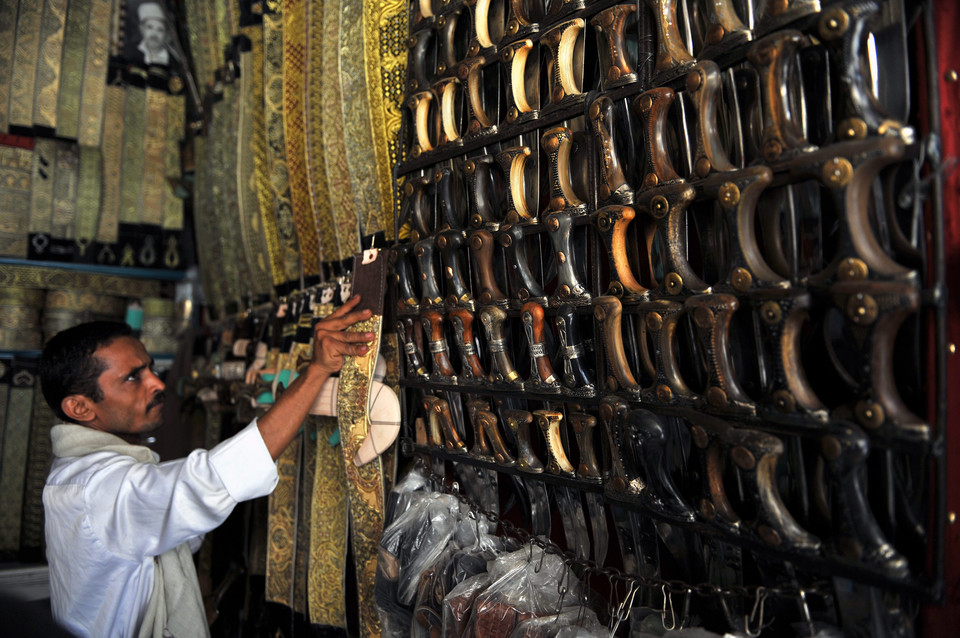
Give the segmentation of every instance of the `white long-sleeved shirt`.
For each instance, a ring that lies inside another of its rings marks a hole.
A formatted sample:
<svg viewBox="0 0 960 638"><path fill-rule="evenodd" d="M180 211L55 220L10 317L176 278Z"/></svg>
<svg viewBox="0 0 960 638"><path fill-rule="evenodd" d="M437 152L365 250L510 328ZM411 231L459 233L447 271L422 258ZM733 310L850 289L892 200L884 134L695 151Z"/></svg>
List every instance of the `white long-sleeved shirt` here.
<svg viewBox="0 0 960 638"><path fill-rule="evenodd" d="M54 617L75 635L97 637L136 636L154 584L155 557L189 540L195 550L204 534L218 527L239 502L270 494L278 481L277 469L254 422L239 433L208 451L196 450L185 458L154 465L114 451L98 451L83 456L55 457L43 494L47 556L50 567L51 603Z"/></svg>

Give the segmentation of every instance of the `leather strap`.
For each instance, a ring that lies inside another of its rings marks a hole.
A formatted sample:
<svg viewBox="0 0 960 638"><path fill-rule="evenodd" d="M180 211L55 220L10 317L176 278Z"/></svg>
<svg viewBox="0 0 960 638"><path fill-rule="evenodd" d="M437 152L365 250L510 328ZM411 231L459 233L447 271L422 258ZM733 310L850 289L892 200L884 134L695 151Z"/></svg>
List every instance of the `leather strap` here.
<svg viewBox="0 0 960 638"><path fill-rule="evenodd" d="M45 0L41 27L39 53L37 64L37 74L34 97L33 124L56 129L58 93L60 86L60 77L67 9L67 0Z"/></svg>
<svg viewBox="0 0 960 638"><path fill-rule="evenodd" d="M88 25L92 0L74 0L68 5L63 41L63 55L60 64L60 81L56 117L56 128L58 136L74 139L78 136L80 103L83 83L83 70L86 50Z"/></svg>
<svg viewBox="0 0 960 638"><path fill-rule="evenodd" d="M102 244L116 244L118 236L123 158L123 125L127 90L118 86L110 86L105 88L104 121L101 151L103 166L103 178L100 205L100 220L97 233L97 241Z"/></svg>
<svg viewBox="0 0 960 638"><path fill-rule="evenodd" d="M29 218L31 191L31 174L34 151L17 147L0 146L0 255L9 257L27 258L27 233Z"/></svg>
<svg viewBox="0 0 960 638"><path fill-rule="evenodd" d="M18 4L18 0L0 0L0 15L8 16L6 20L0 21L0 71L0 111L0 133L7 133L9 129L9 105L12 86L12 79L11 74L15 52L16 21L8 18L16 15Z"/></svg>
<svg viewBox="0 0 960 638"><path fill-rule="evenodd" d="M143 184L144 162L144 137L146 116L147 98L145 89L129 86L126 90L123 131L123 149L121 169L121 181L119 213L119 222L132 224L140 223L140 207Z"/></svg>
<svg viewBox="0 0 960 638"><path fill-rule="evenodd" d="M78 142L88 146L100 146L102 133L104 129L104 111L106 88L110 25L113 7L111 0L93 0L91 5L88 26L83 76L83 89L81 94Z"/></svg>
<svg viewBox="0 0 960 638"><path fill-rule="evenodd" d="M23 501L23 489L25 480L35 380L35 371L33 363L14 360L4 429L2 459L0 466L0 555L10 552L17 552L20 547L21 521Z"/></svg>
<svg viewBox="0 0 960 638"><path fill-rule="evenodd" d="M39 55L40 36L42 27L43 2L21 2L17 19L15 51L13 59L11 89L9 108L9 125L14 126L32 127L33 123L33 112L37 62Z"/></svg>

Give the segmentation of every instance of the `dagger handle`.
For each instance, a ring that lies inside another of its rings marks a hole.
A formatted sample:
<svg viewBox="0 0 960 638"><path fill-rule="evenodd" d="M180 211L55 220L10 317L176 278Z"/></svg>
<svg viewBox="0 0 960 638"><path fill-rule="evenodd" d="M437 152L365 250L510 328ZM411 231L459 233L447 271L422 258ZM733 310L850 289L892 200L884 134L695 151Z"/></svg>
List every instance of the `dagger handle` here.
<svg viewBox="0 0 960 638"><path fill-rule="evenodd" d="M508 224L531 223L536 221L536 193L540 184L528 184L527 172L536 165L536 161L529 146L516 146L505 149L496 155L496 159L507 179L508 184L505 220ZM532 191L532 202L528 203L528 194ZM534 163L528 167L529 161Z"/></svg>
<svg viewBox="0 0 960 638"><path fill-rule="evenodd" d="M436 184L437 196L437 201L441 219L441 230L449 229L462 232L464 225L463 220L468 209L463 174L459 168L441 167L434 172L433 180Z"/></svg>
<svg viewBox="0 0 960 638"><path fill-rule="evenodd" d="M521 307L521 319L528 345L531 361L530 370L531 368L530 389L550 392L559 392L561 387L555 375L546 350L544 335L544 310L537 302L528 302Z"/></svg>
<svg viewBox="0 0 960 638"><path fill-rule="evenodd" d="M557 126L546 131L541 138L541 148L545 151L549 161L550 191L549 207L551 211L559 211L571 209L581 213L586 210L586 204L576 193L573 185L571 169L571 154L575 146L572 130L563 126Z"/></svg>
<svg viewBox="0 0 960 638"><path fill-rule="evenodd" d="M631 204L635 194L627 181L623 167L615 142L615 136L630 135L627 131L618 132L615 128L617 123L614 110L614 103L609 97L601 96L593 101L588 112L590 122L599 145L598 150L600 154L598 197L600 201L612 204Z"/></svg>
<svg viewBox="0 0 960 638"><path fill-rule="evenodd" d="M429 191L430 179L425 176L412 176L404 185L404 201L403 205L409 212L408 217L412 226L410 234L410 241L415 244L423 238L433 234L434 220L429 198Z"/></svg>
<svg viewBox="0 0 960 638"><path fill-rule="evenodd" d="M489 402L482 399L473 399L466 401L466 405L469 419L472 427L474 444L469 451L470 456L483 459L487 459L492 457L492 455L483 426L478 417L481 411L489 409Z"/></svg>
<svg viewBox="0 0 960 638"><path fill-rule="evenodd" d="M546 465L546 471L551 474L574 477L577 473L567 457L561 441L559 427L563 417L563 413L547 410L535 410L533 414L534 420L540 429L544 437L548 454L548 461Z"/></svg>
<svg viewBox="0 0 960 638"><path fill-rule="evenodd" d="M474 12L474 31L476 43L484 49L496 46L503 36L504 22L505 17L502 5L491 0L472 0L471 5L475 3Z"/></svg>
<svg viewBox="0 0 960 638"><path fill-rule="evenodd" d="M895 578L906 578L909 573L909 566L905 558L888 542L879 526L867 501L861 480L862 470L869 455L869 444L866 434L853 426L843 426L821 437L821 455L830 483L834 506L831 511L823 512L834 521L834 528L838 533L838 549L843 554L872 566L878 567Z"/></svg>
<svg viewBox="0 0 960 638"><path fill-rule="evenodd" d="M740 386L731 357L731 346L728 338L732 317L739 307L739 302L735 296L724 294L707 294L688 298L685 303L685 309L691 316L702 347L702 355L701 360L707 376L707 386L703 394L708 405L714 409L732 413L745 414L754 414L756 409L755 404Z"/></svg>
<svg viewBox="0 0 960 638"><path fill-rule="evenodd" d="M518 124L524 121L539 117L540 100L539 89L539 74L527 73L528 63L531 69L537 69L539 65L534 54L532 61L530 53L535 51L532 40L525 39L511 43L501 50L499 54L506 78L506 89L507 101L509 105L506 119L509 124Z"/></svg>
<svg viewBox="0 0 960 638"><path fill-rule="evenodd" d="M765 34L773 30L812 14L820 12L821 8L821 0L763 0L758 12L759 18L755 31L759 34Z"/></svg>
<svg viewBox="0 0 960 638"><path fill-rule="evenodd" d="M417 2L413 2L412 5L413 14L411 18L411 26L418 27L423 22L434 16L432 5L432 0L418 0Z"/></svg>
<svg viewBox="0 0 960 638"><path fill-rule="evenodd" d="M638 399L641 389L635 379L627 361L622 337L621 326L622 304L618 298L611 296L599 296L594 301L594 316L600 324L604 342L606 358L613 375L607 382L609 389L614 391L618 388Z"/></svg>
<svg viewBox="0 0 960 638"><path fill-rule="evenodd" d="M660 299L642 303L638 308L639 340L643 368L654 380L653 386L645 391L644 398L651 402L665 405L676 404L692 404L699 398L687 385L683 379L677 359L676 336L676 328L683 311L683 305L676 302ZM652 344L653 352L649 351Z"/></svg>
<svg viewBox="0 0 960 638"><path fill-rule="evenodd" d="M643 468L646 479L646 489L642 494L646 496L648 504L659 512L679 519L694 520L696 514L680 494L671 476L668 463L670 455L666 445L667 434L660 417L654 413L643 409L629 411L626 417L623 435L626 451L630 454L635 465Z"/></svg>
<svg viewBox="0 0 960 638"><path fill-rule="evenodd" d="M421 303L425 306L438 306L442 304L443 299L437 284L434 263L434 247L435 241L432 237L418 241L414 248L414 252L420 272L421 286Z"/></svg>
<svg viewBox="0 0 960 638"><path fill-rule="evenodd" d="M434 73L434 68L428 68L429 63L427 53L434 42L434 28L426 27L410 35L407 41L407 45L410 50L409 56L410 64L409 78L407 85L407 93L412 94L422 90L429 86L429 78Z"/></svg>
<svg viewBox="0 0 960 638"><path fill-rule="evenodd" d="M437 118L438 112L435 101L436 95L429 89L414 94L407 100L407 104L413 114L415 134L411 155L416 158L423 153L435 150L434 140L440 127Z"/></svg>
<svg viewBox="0 0 960 638"><path fill-rule="evenodd" d="M456 374L449 358L448 349L443 329L443 319L441 314L433 309L422 314L421 320L424 332L428 337L429 349L432 355L433 363L433 378L439 381L448 383L456 382Z"/></svg>
<svg viewBox="0 0 960 638"><path fill-rule="evenodd" d="M557 285L554 297L551 298L551 303L557 306L561 303L572 303L578 305L589 303L592 297L578 276L574 252L572 248L572 238L573 218L569 212L554 212L546 216L545 224L556 255L557 267Z"/></svg>
<svg viewBox="0 0 960 638"><path fill-rule="evenodd" d="M508 300L497 284L493 269L493 261L494 239L492 234L487 230L476 230L469 234L469 244L479 282L480 293L477 298L481 304L487 304L508 305Z"/></svg>
<svg viewBox="0 0 960 638"><path fill-rule="evenodd" d="M735 9L731 0L712 0L699 6L703 14L706 30L704 46L698 54L698 57L710 57L715 52L719 53L721 48L734 47L749 41L752 37L752 33L742 22Z"/></svg>
<svg viewBox="0 0 960 638"><path fill-rule="evenodd" d="M462 364L460 381L466 383L482 382L486 377L476 349L473 331L473 314L465 308L455 308L449 311L448 317L453 326L457 339L457 345L460 351Z"/></svg>
<svg viewBox="0 0 960 638"><path fill-rule="evenodd" d="M572 412L567 416L575 435L580 453L577 474L580 479L601 481L602 475L596 455L594 445L594 432L597 420L594 416L584 413Z"/></svg>
<svg viewBox="0 0 960 638"><path fill-rule="evenodd" d="M423 364L420 350L417 345L415 337L416 321L411 317L405 317L397 321L397 332L400 339L402 341L407 363L407 376L413 378L426 379L430 377Z"/></svg>
<svg viewBox="0 0 960 638"><path fill-rule="evenodd" d="M495 384L502 385L506 384L517 389L523 389L523 383L513 364L507 351L508 345L504 337L503 324L507 317L506 312L497 306L486 306L480 310L480 320L485 330L490 360L488 379Z"/></svg>
<svg viewBox="0 0 960 638"><path fill-rule="evenodd" d="M466 446L460 437L453 422L449 404L446 400L438 399L432 406L433 410L438 416L439 423L445 439L445 446L448 451L454 453L467 453Z"/></svg>
<svg viewBox="0 0 960 638"><path fill-rule="evenodd" d="M512 287L513 291L511 303L522 304L529 300L539 300L546 303L546 295L534 277L529 266L523 229L519 226L510 224L502 227L499 232L497 238L504 252L510 272L514 274Z"/></svg>
<svg viewBox="0 0 960 638"><path fill-rule="evenodd" d="M642 188L649 189L661 184L682 180L674 167L673 161L668 150L667 119L671 106L675 99L675 92L667 87L660 87L644 91L632 101L633 110L642 118L646 144L645 164Z"/></svg>
<svg viewBox="0 0 960 638"><path fill-rule="evenodd" d="M595 219L595 224L606 249L610 266L610 283L605 294L621 298L625 296L634 297L645 295L650 291L636 280L628 260L628 252L626 244L626 234L627 228L636 215L632 207L619 205L609 205L598 210Z"/></svg>
<svg viewBox="0 0 960 638"><path fill-rule="evenodd" d="M419 308L419 298L414 286L415 277L409 259L409 254L412 249L409 245L399 245L393 249L395 274L398 293L397 307L400 312L416 312Z"/></svg>
<svg viewBox="0 0 960 638"><path fill-rule="evenodd" d="M703 60L696 64L686 76L686 91L694 105L697 115L696 149L693 156L696 176L706 177L712 172L716 171L720 172L731 171L735 169L724 148L719 133L717 114L721 87L721 78L718 65L710 60Z"/></svg>
<svg viewBox="0 0 960 638"><path fill-rule="evenodd" d="M530 425L533 421L533 416L528 410L504 409L501 414L504 421L516 440L518 453L517 462L519 468L524 471L534 473L543 473L544 466L542 462L533 451L530 435Z"/></svg>
<svg viewBox="0 0 960 638"><path fill-rule="evenodd" d="M435 243L440 252L444 277L447 282L447 288L450 294L446 298L447 305L454 306L461 304L470 304L473 300L470 292L464 284L460 269L460 261L461 249L464 243L464 232L459 230L449 230L440 232L436 238Z"/></svg>
<svg viewBox="0 0 960 638"><path fill-rule="evenodd" d="M437 73L442 75L455 68L458 62L456 54L456 36L458 23L463 15L461 8L437 17L435 24L439 43L439 53L437 63Z"/></svg>
<svg viewBox="0 0 960 638"><path fill-rule="evenodd" d="M636 211L656 221L658 233L666 248L660 251L660 261L664 275L660 285L661 291L668 295L677 296L706 292L710 287L694 271L687 258L687 235L686 216L689 205L694 201L695 188L681 181L649 189L639 194L635 206Z"/></svg>
<svg viewBox="0 0 960 638"><path fill-rule="evenodd" d="M685 47L680 32L677 19L677 0L646 0L647 5L653 11L657 24L658 31L655 70L655 75L664 78L675 75L695 63L695 59Z"/></svg>
<svg viewBox="0 0 960 638"><path fill-rule="evenodd" d="M500 215L499 211L505 207L503 176L494 156L490 155L483 155L471 158L464 162L464 172L466 176L469 194L470 226L474 228L479 228L498 224Z"/></svg>
<svg viewBox="0 0 960 638"><path fill-rule="evenodd" d="M598 48L600 56L602 89L607 90L638 81L636 61L628 58L628 50L625 33L628 20L635 15L637 8L635 4L618 4L601 11L590 20L596 31Z"/></svg>
<svg viewBox="0 0 960 638"><path fill-rule="evenodd" d="M441 410L435 409L437 402L441 400L437 397L429 395L425 395L422 400L424 411L427 415L428 425L428 441L431 446L441 448L445 447L445 439L441 428L439 415Z"/></svg>
<svg viewBox="0 0 960 638"><path fill-rule="evenodd" d="M492 455L498 464L505 467L514 467L518 462L513 457L508 450L497 426L497 418L495 414L488 410L480 410L477 415L477 419L490 442L493 451Z"/></svg>
<svg viewBox="0 0 960 638"><path fill-rule="evenodd" d="M604 482L610 486L614 491L623 492L638 493L638 486L628 483L621 454L622 450L620 433L624 417L629 409L628 404L617 396L605 396L601 401L599 412L599 418L602 429L602 439L604 443L604 457L606 462L603 474Z"/></svg>
<svg viewBox="0 0 960 638"><path fill-rule="evenodd" d="M583 364L584 345L579 329L579 323L574 307L569 304L564 304L559 307L554 321L560 345L560 357L563 369L562 380L564 391L574 396L590 397L594 395L596 391L592 372Z"/></svg>
<svg viewBox="0 0 960 638"><path fill-rule="evenodd" d="M438 79L432 88L434 94L439 105L439 125L438 129L439 135L436 147L443 148L451 144L461 142L461 123L458 119L457 99L460 95L460 79L454 76Z"/></svg>
<svg viewBox="0 0 960 638"><path fill-rule="evenodd" d="M496 113L490 114L484 99L484 85L483 72L488 59L481 57L471 57L458 66L458 78L465 83L470 115L470 120L467 127L468 134L474 136L489 133L496 133Z"/></svg>
<svg viewBox="0 0 960 638"><path fill-rule="evenodd" d="M583 43L583 33L585 22L582 18L576 18L557 25L545 33L540 40L540 45L548 48L550 52L547 74L548 99L551 105L559 107L582 96Z"/></svg>
<svg viewBox="0 0 960 638"><path fill-rule="evenodd" d="M748 52L748 58L760 75L763 129L762 127L761 149L764 159L769 162L775 162L782 154L807 151L812 148L805 136L801 116L791 92L783 90L791 81L791 74L796 71L798 48L807 41L801 32L791 30L774 33L754 43Z"/></svg>

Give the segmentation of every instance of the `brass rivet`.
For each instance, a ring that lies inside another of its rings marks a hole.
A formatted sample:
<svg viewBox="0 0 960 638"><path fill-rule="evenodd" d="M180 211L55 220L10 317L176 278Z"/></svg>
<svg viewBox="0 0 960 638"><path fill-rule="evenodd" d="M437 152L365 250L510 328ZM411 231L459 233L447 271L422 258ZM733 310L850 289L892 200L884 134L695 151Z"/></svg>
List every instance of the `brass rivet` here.
<svg viewBox="0 0 960 638"><path fill-rule="evenodd" d="M596 223L599 230L605 231L611 227L612 223L607 213L600 213L596 219Z"/></svg>
<svg viewBox="0 0 960 638"><path fill-rule="evenodd" d="M868 274L868 268L865 262L857 258L850 257L844 259L840 264L838 268L838 279L842 281L859 281L865 279Z"/></svg>
<svg viewBox="0 0 960 638"><path fill-rule="evenodd" d="M754 469L756 466L756 460L753 454L747 449L741 446L735 446L731 451L731 456L737 466L744 470L748 471Z"/></svg>
<svg viewBox="0 0 960 638"><path fill-rule="evenodd" d="M568 298L571 294L571 290L568 285L564 284L565 285L560 286L559 291L561 298Z"/></svg>
<svg viewBox="0 0 960 638"><path fill-rule="evenodd" d="M513 242L513 237L507 233L502 233L499 237L500 244L505 247L511 246Z"/></svg>
<svg viewBox="0 0 960 638"><path fill-rule="evenodd" d="M763 145L763 154L765 159L770 162L775 160L782 154L782 145L780 141L776 139L770 139Z"/></svg>
<svg viewBox="0 0 960 638"><path fill-rule="evenodd" d="M764 44L754 54L758 62L762 65L766 65L771 63L773 59L774 49L773 45L769 44Z"/></svg>
<svg viewBox="0 0 960 638"><path fill-rule="evenodd" d="M653 331L658 331L661 329L663 322L662 316L656 312L650 312L646 317L645 322L648 328Z"/></svg>
<svg viewBox="0 0 960 638"><path fill-rule="evenodd" d="M960 77L958 77L958 73L955 69L951 69L945 72L945 77L946 81L953 83L957 82Z"/></svg>
<svg viewBox="0 0 960 638"><path fill-rule="evenodd" d="M847 185L852 177L853 171L851 163L845 158L836 157L824 163L821 173L822 180L828 185L834 188L841 188Z"/></svg>
<svg viewBox="0 0 960 638"><path fill-rule="evenodd" d="M609 287L607 294L621 298L624 292L624 288L620 282L612 282Z"/></svg>
<svg viewBox="0 0 960 638"><path fill-rule="evenodd" d="M606 317L606 309L602 306L596 306L594 309L594 316L598 321L603 322Z"/></svg>
<svg viewBox="0 0 960 638"><path fill-rule="evenodd" d="M727 397L725 393L720 387L712 386L707 390L706 395L709 405L715 408L719 408L724 407L727 403Z"/></svg>
<svg viewBox="0 0 960 638"><path fill-rule="evenodd" d="M713 503L705 499L701 503L701 513L706 519L711 520L715 518L716 511Z"/></svg>
<svg viewBox="0 0 960 638"><path fill-rule="evenodd" d="M957 516L955 512L950 512L947 519L949 524L951 524L951 525L956 523Z"/></svg>
<svg viewBox="0 0 960 638"><path fill-rule="evenodd" d="M718 197L721 205L727 208L731 208L739 202L740 198L740 189L732 182L726 182L719 188Z"/></svg>
<svg viewBox="0 0 960 638"><path fill-rule="evenodd" d="M659 177L653 173L649 173L644 179L644 188L651 188L657 186L659 182Z"/></svg>
<svg viewBox="0 0 960 638"><path fill-rule="evenodd" d="M510 36L516 34L519 30L519 24L515 19L511 19L507 27L507 32Z"/></svg>
<svg viewBox="0 0 960 638"><path fill-rule="evenodd" d="M547 222L547 226L550 231L555 232L559 229L559 220L555 217L550 217Z"/></svg>
<svg viewBox="0 0 960 638"><path fill-rule="evenodd" d="M512 49L508 49L504 51L503 51L501 55L501 59L506 62L510 61L512 58L514 53Z"/></svg>
<svg viewBox="0 0 960 638"><path fill-rule="evenodd" d="M772 325L779 323L782 317L782 310L779 304L774 301L768 301L763 304L760 309L761 318L767 323Z"/></svg>
<svg viewBox="0 0 960 638"><path fill-rule="evenodd" d="M767 7L772 15L776 16L781 14L785 12L788 6L788 0L771 0Z"/></svg>
<svg viewBox="0 0 960 638"><path fill-rule="evenodd" d="M838 129L842 138L847 139L862 139L866 137L868 130L866 122L860 118L847 118L838 124Z"/></svg>
<svg viewBox="0 0 960 638"><path fill-rule="evenodd" d="M704 177L708 176L712 168L711 162L707 157L702 157L697 160L695 168L697 173L700 177Z"/></svg>
<svg viewBox="0 0 960 638"><path fill-rule="evenodd" d="M551 198L550 203L550 209L556 211L561 210L565 207L566 203L566 199L562 196L559 196Z"/></svg>
<svg viewBox="0 0 960 638"><path fill-rule="evenodd" d="M876 403L867 401L859 401L854 408L855 415L859 423L865 427L871 429L879 428L885 420L885 413L883 407Z"/></svg>
<svg viewBox="0 0 960 638"><path fill-rule="evenodd" d="M752 284L752 276L750 272L742 267L736 267L731 275L731 284L738 292L747 292L750 288Z"/></svg>
<svg viewBox="0 0 960 638"><path fill-rule="evenodd" d="M519 113L516 107L510 107L508 114L508 121L513 122L518 118Z"/></svg>
<svg viewBox="0 0 960 638"><path fill-rule="evenodd" d="M564 264L566 262L566 258L565 255L562 251L558 251L557 254L557 259L560 264Z"/></svg>
<svg viewBox="0 0 960 638"><path fill-rule="evenodd" d="M669 202L663 195L658 195L651 199L651 211L653 216L658 219L663 218L669 211Z"/></svg>
<svg viewBox="0 0 960 638"><path fill-rule="evenodd" d="M520 300L525 301L530 298L530 291L525 288L519 288L517 295Z"/></svg>
<svg viewBox="0 0 960 638"><path fill-rule="evenodd" d="M479 48L480 50L479 44L475 43L470 46L468 53L471 57L476 56L479 52Z"/></svg>
<svg viewBox="0 0 960 638"><path fill-rule="evenodd" d="M464 170L467 175L472 175L476 169L476 165L474 161L468 160L464 165Z"/></svg>
<svg viewBox="0 0 960 638"><path fill-rule="evenodd" d="M659 385L656 390L657 397L661 402L666 403L670 402L672 399L672 390L668 386L664 385Z"/></svg>
<svg viewBox="0 0 960 638"><path fill-rule="evenodd" d="M608 71L608 79L611 81L617 81L621 76L621 72L618 66L612 66Z"/></svg>
<svg viewBox="0 0 960 638"><path fill-rule="evenodd" d="M640 105L641 110L648 111L652 109L653 104L653 100L652 96L648 95L641 96Z"/></svg>
<svg viewBox="0 0 960 638"><path fill-rule="evenodd" d="M714 322L714 315L712 310L706 307L701 306L694 311L694 321L698 327L707 329L713 326Z"/></svg>
<svg viewBox="0 0 960 638"><path fill-rule="evenodd" d="M686 87L688 91L693 92L697 90L701 85L703 79L699 71L693 71L687 75L686 82Z"/></svg>
<svg viewBox="0 0 960 638"><path fill-rule="evenodd" d="M437 246L442 249L446 247L447 243L447 238L444 236L440 236L437 240Z"/></svg>
<svg viewBox="0 0 960 638"><path fill-rule="evenodd" d="M407 196L411 196L414 191L414 187L413 184L408 182L404 187L404 191Z"/></svg>
<svg viewBox="0 0 960 638"><path fill-rule="evenodd" d="M949 343L948 346L948 351L951 355L956 353L956 345L953 343Z"/></svg>
<svg viewBox="0 0 960 638"><path fill-rule="evenodd" d="M773 403L777 410L782 413L790 413L794 411L796 406L796 402L795 399L791 393L785 390L777 390L773 395Z"/></svg>
<svg viewBox="0 0 960 638"><path fill-rule="evenodd" d="M758 533L767 544L773 546L779 546L781 543L781 539L779 533L771 527L764 525L759 525L757 529Z"/></svg>
<svg viewBox="0 0 960 638"><path fill-rule="evenodd" d="M560 143L558 138L555 136L551 136L545 143L544 147L546 151L551 153L556 152L559 148Z"/></svg>
<svg viewBox="0 0 960 638"><path fill-rule="evenodd" d="M843 9L835 8L822 13L818 23L818 29L821 36L824 40L835 40L841 37L848 30L850 23L850 16Z"/></svg>
<svg viewBox="0 0 960 638"><path fill-rule="evenodd" d="M876 320L878 313L878 306L875 299L871 295L863 293L857 293L849 298L846 309L848 315L853 322L859 325L868 325L872 323Z"/></svg>
<svg viewBox="0 0 960 638"><path fill-rule="evenodd" d="M713 25L708 32L707 38L709 43L715 45L719 44L723 39L725 35L725 31L722 25Z"/></svg>
<svg viewBox="0 0 960 638"><path fill-rule="evenodd" d="M565 95L564 91L562 87L558 85L553 88L552 93L552 98L554 102L558 102L563 99Z"/></svg>
<svg viewBox="0 0 960 638"><path fill-rule="evenodd" d="M666 275L665 282L667 292L674 295L678 294L682 291L683 285L682 277L677 272L671 272Z"/></svg>
<svg viewBox="0 0 960 638"><path fill-rule="evenodd" d="M600 114L600 106L597 100L590 107L589 115L590 119L597 120Z"/></svg>

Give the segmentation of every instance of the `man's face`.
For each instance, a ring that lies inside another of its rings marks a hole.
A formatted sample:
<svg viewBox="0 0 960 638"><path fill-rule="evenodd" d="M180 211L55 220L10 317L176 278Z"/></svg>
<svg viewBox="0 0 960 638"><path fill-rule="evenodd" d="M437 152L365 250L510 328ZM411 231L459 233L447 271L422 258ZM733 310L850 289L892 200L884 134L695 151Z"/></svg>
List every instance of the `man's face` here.
<svg viewBox="0 0 960 638"><path fill-rule="evenodd" d="M137 435L153 431L163 425L162 412L164 383L151 371L152 359L140 341L132 337L119 337L109 344L98 349L94 354L106 365L106 369L99 377L98 382L104 397L102 401L92 404L96 419L88 424L95 429L119 435Z"/></svg>
<svg viewBox="0 0 960 638"><path fill-rule="evenodd" d="M141 34L143 41L149 49L155 51L164 47L166 42L166 26L164 21L156 18L147 18L140 23Z"/></svg>

